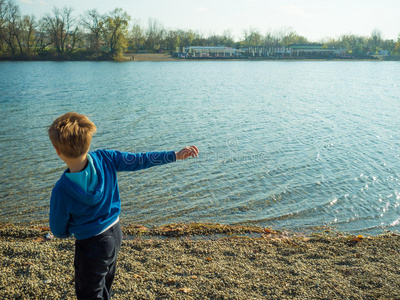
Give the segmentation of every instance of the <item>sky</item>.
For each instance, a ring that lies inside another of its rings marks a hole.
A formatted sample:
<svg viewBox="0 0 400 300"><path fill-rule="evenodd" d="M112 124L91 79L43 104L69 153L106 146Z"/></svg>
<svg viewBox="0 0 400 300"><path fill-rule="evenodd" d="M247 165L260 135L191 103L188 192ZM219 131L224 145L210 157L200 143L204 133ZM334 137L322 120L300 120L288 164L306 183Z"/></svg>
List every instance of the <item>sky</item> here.
<svg viewBox="0 0 400 300"><path fill-rule="evenodd" d="M400 0L258 0L153 0L116 0L112 1L100 0L14 0L19 4L22 14L32 14L39 18L52 11L53 7L62 8L66 6L73 8L76 16L88 10L95 9L101 13L107 13L118 7L126 11L134 21L146 28L149 18L156 19L167 29L192 29L200 32L207 36L213 34L222 34L224 30L230 30L237 40L242 38L244 30L252 28L257 29L263 34L276 31L286 27L293 28L296 32L312 41L318 41L327 37L332 37L336 38L343 34L352 34L370 36L372 31L377 28L381 31L384 39L392 39L396 40L400 31Z"/></svg>

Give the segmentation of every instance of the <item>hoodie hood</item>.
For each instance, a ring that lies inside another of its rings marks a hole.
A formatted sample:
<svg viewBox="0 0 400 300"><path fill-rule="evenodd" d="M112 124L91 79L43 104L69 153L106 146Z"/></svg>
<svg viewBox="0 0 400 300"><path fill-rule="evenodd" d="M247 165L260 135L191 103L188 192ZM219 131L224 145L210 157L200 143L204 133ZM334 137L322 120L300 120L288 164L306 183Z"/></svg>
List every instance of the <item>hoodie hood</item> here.
<svg viewBox="0 0 400 300"><path fill-rule="evenodd" d="M88 154L88 159L89 163L86 169L78 173L69 173L67 169L63 174L61 178L61 185L63 189L77 201L90 206L95 206L102 200L104 192L104 182L102 166Z"/></svg>

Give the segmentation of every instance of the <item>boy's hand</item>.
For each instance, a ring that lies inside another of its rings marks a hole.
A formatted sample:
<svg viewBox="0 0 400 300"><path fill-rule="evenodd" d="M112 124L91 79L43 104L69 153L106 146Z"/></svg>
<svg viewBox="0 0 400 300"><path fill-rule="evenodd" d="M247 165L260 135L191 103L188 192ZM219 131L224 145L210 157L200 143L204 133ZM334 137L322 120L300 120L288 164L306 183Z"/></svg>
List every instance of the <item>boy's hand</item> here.
<svg viewBox="0 0 400 300"><path fill-rule="evenodd" d="M199 152L198 148L195 146L188 146L190 147L186 147L181 150L177 152L176 153L176 158L177 160L181 160L186 159L190 157L197 157Z"/></svg>

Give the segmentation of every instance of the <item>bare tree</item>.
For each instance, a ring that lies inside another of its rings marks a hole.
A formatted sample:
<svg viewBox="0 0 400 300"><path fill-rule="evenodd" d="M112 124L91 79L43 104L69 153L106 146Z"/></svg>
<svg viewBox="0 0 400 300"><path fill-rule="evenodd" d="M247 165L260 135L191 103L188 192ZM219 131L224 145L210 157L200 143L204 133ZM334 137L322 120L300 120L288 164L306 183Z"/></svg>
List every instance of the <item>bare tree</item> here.
<svg viewBox="0 0 400 300"><path fill-rule="evenodd" d="M159 49L163 39L165 35L165 30L162 25L161 23L154 19L150 18L148 22L148 27L146 31L146 40L145 42L147 49L151 50L155 50Z"/></svg>
<svg viewBox="0 0 400 300"><path fill-rule="evenodd" d="M145 35L143 30L139 22L134 22L132 29L130 33L130 42L131 46L137 49L138 49L142 48L145 42Z"/></svg>
<svg viewBox="0 0 400 300"><path fill-rule="evenodd" d="M222 36L222 44L226 46L227 47L232 47L235 43L233 35L231 30L229 29L227 29L223 31Z"/></svg>
<svg viewBox="0 0 400 300"><path fill-rule="evenodd" d="M32 48L33 48L36 40L35 35L37 24L35 16L31 15L32 16L24 16L22 21L23 35L23 43L25 47L25 51L26 53L30 53Z"/></svg>
<svg viewBox="0 0 400 300"><path fill-rule="evenodd" d="M15 4L14 0L10 0L6 1L0 1L0 39L10 48L12 55L15 55L18 47L17 39L19 38L20 32L20 20L21 18L19 6Z"/></svg>
<svg viewBox="0 0 400 300"><path fill-rule="evenodd" d="M105 26L106 20L106 16L99 14L95 8L94 10L90 10L84 13L84 14L81 18L81 23L84 28L88 31L87 37L89 42L89 47L96 52L99 51L102 44L102 37Z"/></svg>
<svg viewBox="0 0 400 300"><path fill-rule="evenodd" d="M0 37L1 37L5 29L5 25L7 21L6 19L7 11L7 4L5 0L0 0Z"/></svg>
<svg viewBox="0 0 400 300"><path fill-rule="evenodd" d="M4 36L6 35L6 31L5 26L7 21L6 20L6 14L7 8L6 1L4 0L0 0L0 45L2 50L3 48L3 47L6 43L5 44Z"/></svg>
<svg viewBox="0 0 400 300"><path fill-rule="evenodd" d="M43 17L42 19L37 22L36 30L35 35L35 43L33 47L38 52L42 52L48 46L52 44L52 41L47 31L46 26L46 22Z"/></svg>
<svg viewBox="0 0 400 300"><path fill-rule="evenodd" d="M278 36L270 31L268 31L264 37L264 45L267 47L279 47L280 45L280 40Z"/></svg>
<svg viewBox="0 0 400 300"><path fill-rule="evenodd" d="M371 44L371 49L373 53L376 53L380 47L380 46L382 42L382 32L377 28L376 28L372 31L371 36L370 42Z"/></svg>
<svg viewBox="0 0 400 300"><path fill-rule="evenodd" d="M278 30L278 31L277 35L280 41L281 45L286 47L291 44L298 43L308 43L307 39L304 37L297 34L295 30L291 27L283 27Z"/></svg>
<svg viewBox="0 0 400 300"><path fill-rule="evenodd" d="M45 29L49 32L50 38L55 47L59 53L65 52L68 48L72 50L78 29L76 25L75 19L72 15L73 9L71 8L65 7L61 10L55 7L53 10L53 15L47 14L44 18L44 23ZM69 44L71 41L72 45Z"/></svg>
<svg viewBox="0 0 400 300"><path fill-rule="evenodd" d="M14 30L14 36L15 42L19 49L20 55L29 54L35 43L35 36L34 36L36 28L36 22L34 16L23 16L22 18L20 17L15 25Z"/></svg>
<svg viewBox="0 0 400 300"><path fill-rule="evenodd" d="M180 46L182 34L182 31L176 30L167 30L165 36L164 41L165 47L169 50L175 50L176 48Z"/></svg>
<svg viewBox="0 0 400 300"><path fill-rule="evenodd" d="M183 33L183 37L181 39L181 43L183 43L182 47L183 46L192 46L194 41L196 37L196 33L194 31L190 30L187 31Z"/></svg>
<svg viewBox="0 0 400 300"><path fill-rule="evenodd" d="M250 27L247 31L246 29L242 32L244 32L244 42L246 46L261 46L262 36L259 30L255 28Z"/></svg>

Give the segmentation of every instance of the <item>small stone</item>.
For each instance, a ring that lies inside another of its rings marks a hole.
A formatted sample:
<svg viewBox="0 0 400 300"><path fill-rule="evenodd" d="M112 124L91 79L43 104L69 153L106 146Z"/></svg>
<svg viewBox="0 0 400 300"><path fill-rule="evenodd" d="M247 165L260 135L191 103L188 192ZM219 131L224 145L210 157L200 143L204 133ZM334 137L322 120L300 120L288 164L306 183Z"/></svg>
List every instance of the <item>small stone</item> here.
<svg viewBox="0 0 400 300"><path fill-rule="evenodd" d="M46 234L45 238L47 239L45 240L50 240L54 239L54 235L52 233L48 233L49 234Z"/></svg>
<svg viewBox="0 0 400 300"><path fill-rule="evenodd" d="M167 280L166 284L169 285L175 285L176 281L177 280L171 278Z"/></svg>
<svg viewBox="0 0 400 300"><path fill-rule="evenodd" d="M192 290L192 289L184 287L185 288L181 288L177 291L180 291L187 294L188 292L189 294Z"/></svg>

